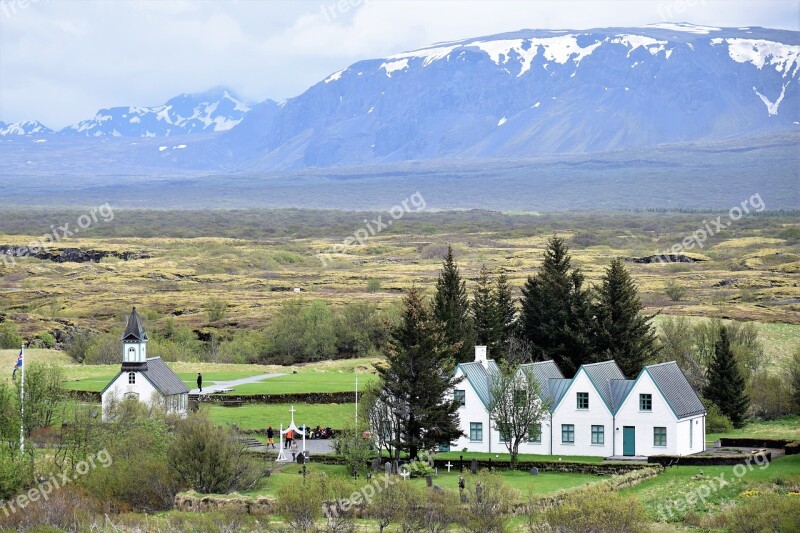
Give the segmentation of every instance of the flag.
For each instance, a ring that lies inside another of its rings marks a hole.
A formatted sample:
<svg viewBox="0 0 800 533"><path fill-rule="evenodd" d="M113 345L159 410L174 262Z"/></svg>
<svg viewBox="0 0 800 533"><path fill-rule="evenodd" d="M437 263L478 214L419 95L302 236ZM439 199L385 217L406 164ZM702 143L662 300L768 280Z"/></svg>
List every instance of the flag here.
<svg viewBox="0 0 800 533"><path fill-rule="evenodd" d="M13 370L12 377L14 380L17 370L23 366L23 351L21 350L18 356L18 358Z"/></svg>

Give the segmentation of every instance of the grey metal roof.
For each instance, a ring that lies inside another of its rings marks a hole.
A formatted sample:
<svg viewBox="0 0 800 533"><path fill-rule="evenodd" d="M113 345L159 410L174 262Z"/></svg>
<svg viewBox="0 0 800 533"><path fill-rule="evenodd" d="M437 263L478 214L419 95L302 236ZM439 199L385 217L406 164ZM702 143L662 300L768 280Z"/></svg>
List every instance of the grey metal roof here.
<svg viewBox="0 0 800 533"><path fill-rule="evenodd" d="M622 403L634 385L635 380L621 380L615 379L610 381L610 386L612 401L612 411L614 412L618 411Z"/></svg>
<svg viewBox="0 0 800 533"><path fill-rule="evenodd" d="M705 413L706 411L701 401L676 363L673 361L644 367L656 384L659 389L666 399L678 419Z"/></svg>
<svg viewBox="0 0 800 533"><path fill-rule="evenodd" d="M520 368L526 371L530 370L533 374L539 386L540 394L543 399L550 399L549 379L563 379L564 377L556 364L551 360L546 361L531 363L523 365Z"/></svg>
<svg viewBox="0 0 800 533"><path fill-rule="evenodd" d="M189 393L189 390L184 383L163 361L160 357L156 357L147 359L147 369L141 372L153 385L160 393L166 396Z"/></svg>
<svg viewBox="0 0 800 533"><path fill-rule="evenodd" d="M484 405L488 407L491 403L490 380L493 375L500 371L494 360L488 360L488 370L479 362L462 363L458 365L475 390Z"/></svg>
<svg viewBox="0 0 800 533"><path fill-rule="evenodd" d="M566 379L552 378L548 380L548 385L549 397L551 401L551 409L552 411L559 402L573 381L572 379Z"/></svg>
<svg viewBox="0 0 800 533"><path fill-rule="evenodd" d="M612 412L614 410L610 385L610 380L623 380L626 378L615 362L612 360L597 363L587 364L581 366L587 374L593 383L606 404Z"/></svg>
<svg viewBox="0 0 800 533"><path fill-rule="evenodd" d="M138 314L134 306L128 319L126 329L122 336L122 340L128 340L145 341L147 340L147 336L142 325Z"/></svg>

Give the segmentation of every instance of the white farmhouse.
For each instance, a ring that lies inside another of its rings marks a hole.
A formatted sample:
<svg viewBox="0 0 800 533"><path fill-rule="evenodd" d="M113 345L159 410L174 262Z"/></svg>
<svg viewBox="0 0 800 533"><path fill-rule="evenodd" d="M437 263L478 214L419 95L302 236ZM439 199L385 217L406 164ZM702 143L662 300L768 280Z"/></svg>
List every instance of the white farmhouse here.
<svg viewBox="0 0 800 533"><path fill-rule="evenodd" d="M552 455L615 456L645 456L663 454L685 455L699 452L705 449L705 408L675 362L646 366L635 380L626 380L614 360L582 365L572 379L565 379L552 360L527 365L538 383L543 399L550 401L550 414L532 428L528 440L520 444L519 453ZM455 370L455 376L464 378L454 391L454 399L461 404L459 411L460 427L465 436L450 444L455 450L501 453L508 451L489 414L491 379L499 370L495 362L487 358L486 348L478 346L474 362L459 364Z"/></svg>
<svg viewBox="0 0 800 533"><path fill-rule="evenodd" d="M122 337L122 364L121 371L101 392L103 416L106 420L109 405L122 399L133 398L151 406L157 403L163 406L167 412L185 416L188 410L188 396L189 390L183 382L163 361L160 357L147 358L147 336L134 306L129 318L126 329Z"/></svg>

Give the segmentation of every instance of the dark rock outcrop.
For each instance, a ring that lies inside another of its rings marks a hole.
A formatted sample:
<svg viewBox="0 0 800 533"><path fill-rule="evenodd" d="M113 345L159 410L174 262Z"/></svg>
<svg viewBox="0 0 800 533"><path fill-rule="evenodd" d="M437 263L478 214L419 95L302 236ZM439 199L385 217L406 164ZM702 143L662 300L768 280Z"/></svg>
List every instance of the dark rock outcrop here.
<svg viewBox="0 0 800 533"><path fill-rule="evenodd" d="M58 263L72 262L79 263L91 262L98 263L105 257L115 257L125 261L137 259L144 259L150 257L143 252L122 251L122 252L95 250L85 250L78 248L44 249L30 248L26 246L0 245L0 257L4 255L12 258L20 258L31 257L42 260L52 261ZM8 257L4 262L9 262Z"/></svg>

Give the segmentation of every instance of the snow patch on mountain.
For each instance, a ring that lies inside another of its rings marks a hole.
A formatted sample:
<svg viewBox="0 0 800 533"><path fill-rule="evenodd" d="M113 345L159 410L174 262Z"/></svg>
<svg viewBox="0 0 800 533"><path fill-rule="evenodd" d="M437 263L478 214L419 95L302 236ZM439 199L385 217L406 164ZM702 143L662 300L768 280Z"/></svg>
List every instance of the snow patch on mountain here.
<svg viewBox="0 0 800 533"><path fill-rule="evenodd" d="M728 44L729 57L739 63L750 62L760 70L765 64L774 65L777 71L783 73L783 77L789 75L793 65L795 67L790 76L795 76L800 65L800 47L766 40L735 38L715 38L711 40L711 45L718 45L724 42Z"/></svg>

